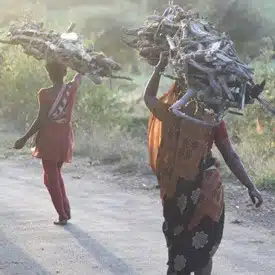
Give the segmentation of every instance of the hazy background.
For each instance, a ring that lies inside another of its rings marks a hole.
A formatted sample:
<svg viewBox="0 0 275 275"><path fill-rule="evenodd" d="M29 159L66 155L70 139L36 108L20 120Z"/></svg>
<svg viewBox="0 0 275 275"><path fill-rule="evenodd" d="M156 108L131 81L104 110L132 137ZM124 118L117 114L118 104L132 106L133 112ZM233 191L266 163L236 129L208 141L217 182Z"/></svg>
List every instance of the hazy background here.
<svg viewBox="0 0 275 275"><path fill-rule="evenodd" d="M42 1L28 0L0 0L0 26L4 31L11 20L19 20L25 18L44 22L46 28L52 28L64 32L72 21L77 24L76 31L84 36L87 43L93 42L97 50L102 51L124 65L121 74L128 75L133 78L133 82L121 81L107 81L101 86L94 86L90 80L86 79L79 93L74 113L74 125L77 139L76 154L89 157L93 161L104 163L119 162L120 172L128 173L137 171L148 172L146 138L146 131L148 112L144 106L142 99L143 90L152 70L138 56L136 52L123 45L120 40L121 32L121 27L137 26L142 23L146 16L155 10L163 11L168 2L163 0L73 0L48 0ZM266 77L267 83L266 95L275 105L274 94L274 68L272 59L275 42L275 28L274 22L275 4L274 0L241 0L237 1L223 0L205 0L181 1L173 1L185 7L191 7L206 16L221 30L229 32L236 45L240 56L247 62L252 63L256 70L256 75L259 80ZM0 95L0 113L5 122L11 124L23 133L35 117L37 109L37 103L36 94L40 88L49 85L43 64L23 54L20 48L0 45L1 78ZM247 168L257 183L268 187L275 186L274 151L274 119L261 109L257 104L246 109L244 117L227 116L227 120L232 139ZM264 133L259 133L256 123L258 116L265 121ZM165 91L172 82L164 78L161 83L161 92Z"/></svg>

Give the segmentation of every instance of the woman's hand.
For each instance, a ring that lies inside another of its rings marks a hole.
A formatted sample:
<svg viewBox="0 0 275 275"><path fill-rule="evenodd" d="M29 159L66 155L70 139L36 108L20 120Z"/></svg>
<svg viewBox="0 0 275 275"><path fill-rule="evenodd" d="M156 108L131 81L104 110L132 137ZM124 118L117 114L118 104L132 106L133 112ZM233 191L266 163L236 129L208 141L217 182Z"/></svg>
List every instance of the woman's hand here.
<svg viewBox="0 0 275 275"><path fill-rule="evenodd" d="M15 143L13 148L17 150L22 149L25 145L27 141L23 136L22 138L18 139Z"/></svg>
<svg viewBox="0 0 275 275"><path fill-rule="evenodd" d="M159 71L161 72L162 70L163 72L168 63L168 56L169 56L168 52L161 52L160 56L159 61L155 68Z"/></svg>
<svg viewBox="0 0 275 275"><path fill-rule="evenodd" d="M230 138L226 138L221 141L217 139L216 138L215 142L225 161L227 165L233 173L245 187L247 187L249 195L253 203L257 208L261 206L263 202L263 199L261 194L257 189L247 174L245 169L238 155L235 151L229 139ZM223 131L227 131L225 127Z"/></svg>
<svg viewBox="0 0 275 275"><path fill-rule="evenodd" d="M263 201L263 200L262 196L259 190L254 186L250 188L249 187L248 192L250 197L254 205L258 208L262 205Z"/></svg>
<svg viewBox="0 0 275 275"><path fill-rule="evenodd" d="M159 101L156 96L158 91L161 76L160 72L162 72L165 68L168 63L168 53L162 52L159 57L159 61L154 70L151 77L146 86L146 88L144 94L144 99L145 103L148 108L152 113L156 114L155 107L159 105ZM165 115L166 117L166 113L164 110ZM158 118L161 118L158 116L157 114Z"/></svg>

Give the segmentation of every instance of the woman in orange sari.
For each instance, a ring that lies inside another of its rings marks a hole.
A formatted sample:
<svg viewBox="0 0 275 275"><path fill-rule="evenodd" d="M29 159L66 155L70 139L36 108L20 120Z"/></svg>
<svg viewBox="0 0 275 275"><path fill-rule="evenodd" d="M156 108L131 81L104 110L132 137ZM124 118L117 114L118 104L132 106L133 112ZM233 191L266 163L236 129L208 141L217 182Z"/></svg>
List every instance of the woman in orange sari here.
<svg viewBox="0 0 275 275"><path fill-rule="evenodd" d="M201 124L197 124L192 121L177 116L170 111L171 107L182 95L182 90L186 87L179 83L175 83L168 92L160 99L156 98L160 79L160 73L166 66L167 60L162 53L159 63L156 67L146 87L144 98L146 104L151 113L148 130L148 140L150 164L157 177L160 187L164 218L163 229L168 249L168 268L167 275L188 275L193 272L197 275L210 275L212 271L212 258L217 250L222 239L224 223L224 201L223 188L216 159L212 155L211 151L213 144L217 146L229 168L247 189L254 204L258 207L263 203L261 195L247 174L239 157L233 148L229 139L225 122L221 121L218 125L213 124L213 115L208 113L195 101L190 101L182 111L192 117L205 122Z"/></svg>
<svg viewBox="0 0 275 275"><path fill-rule="evenodd" d="M15 142L14 149L22 149L29 139L36 134L35 141L35 146L33 149L33 156L42 159L44 174L44 183L48 190L55 208L58 214L58 220L53 223L57 225L65 225L71 217L70 206L66 193L61 171L63 163L70 163L72 159L73 137L72 125L71 123L72 111L76 96L76 93L80 85L82 78L78 73L71 82L64 84L64 78L67 73L66 66L54 62L46 64L46 69L53 86L41 89L38 94L39 112L37 117L32 125L25 135Z"/></svg>

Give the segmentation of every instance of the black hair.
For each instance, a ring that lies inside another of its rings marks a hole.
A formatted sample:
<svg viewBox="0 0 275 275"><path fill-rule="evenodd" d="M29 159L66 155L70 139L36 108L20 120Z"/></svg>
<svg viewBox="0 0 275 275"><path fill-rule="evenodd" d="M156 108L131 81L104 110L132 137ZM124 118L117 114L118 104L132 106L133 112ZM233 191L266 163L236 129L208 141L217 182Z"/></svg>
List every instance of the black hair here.
<svg viewBox="0 0 275 275"><path fill-rule="evenodd" d="M58 82L63 81L63 79L66 75L67 74L67 70L66 66L60 63L54 62L48 62L45 66L50 78L53 82Z"/></svg>

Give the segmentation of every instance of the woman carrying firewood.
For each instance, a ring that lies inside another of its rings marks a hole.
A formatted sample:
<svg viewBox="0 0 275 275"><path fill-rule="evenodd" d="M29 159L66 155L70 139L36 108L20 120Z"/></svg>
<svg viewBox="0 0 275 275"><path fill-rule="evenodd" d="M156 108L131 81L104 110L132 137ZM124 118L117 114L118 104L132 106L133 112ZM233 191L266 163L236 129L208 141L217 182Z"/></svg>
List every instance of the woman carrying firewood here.
<svg viewBox="0 0 275 275"><path fill-rule="evenodd" d="M27 141L36 134L35 143L33 150L33 156L42 159L44 174L44 182L50 194L54 206L59 216L58 220L53 223L57 225L65 225L71 217L69 201L67 197L61 171L63 163L70 163L72 159L73 136L71 120L73 106L75 101L77 91L80 85L82 78L81 74L77 74L72 81L66 84L64 82L64 78L67 74L67 70L65 66L54 62L46 64L46 69L53 85L49 88L44 88L40 90L38 94L39 112L37 117L32 125L25 135L15 142L14 148L19 149L23 148Z"/></svg>
<svg viewBox="0 0 275 275"><path fill-rule="evenodd" d="M160 74L167 65L167 57L162 53L160 59L145 89L144 100L151 114L148 131L149 154L151 167L155 172L160 186L164 217L163 230L167 243L168 251L168 275L187 275L193 272L197 275L210 275L212 270L212 258L218 248L222 238L224 223L224 199L223 188L216 159L212 155L211 151L213 143L217 146L229 168L248 190L249 195L256 207L260 207L263 201L261 195L247 174L239 157L232 147L224 121L215 124L211 113L206 113L201 106L194 101L190 101L183 112L205 122L199 125L192 121L176 116L171 110L171 106L182 96L182 92L186 87L177 81L161 99L156 98L160 80Z"/></svg>

